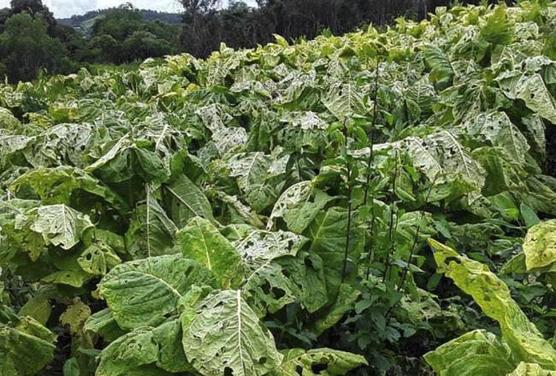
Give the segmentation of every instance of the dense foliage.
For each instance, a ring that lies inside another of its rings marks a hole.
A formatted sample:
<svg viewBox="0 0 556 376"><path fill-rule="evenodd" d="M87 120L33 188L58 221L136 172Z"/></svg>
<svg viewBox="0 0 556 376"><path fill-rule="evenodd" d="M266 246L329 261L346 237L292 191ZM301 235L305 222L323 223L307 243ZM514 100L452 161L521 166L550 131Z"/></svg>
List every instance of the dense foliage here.
<svg viewBox="0 0 556 376"><path fill-rule="evenodd" d="M111 70L95 76L84 69L77 74L0 87L0 370L2 375L63 375L134 376L200 375L205 376L415 375L478 376L553 375L556 371L556 219L556 179L544 173L553 171L554 150L546 149L546 129L556 125L555 1L522 1L519 7L479 6L439 8L428 22L400 21L382 33L373 28L341 37L325 36L291 45L283 37L259 49L235 51L225 46L203 61L186 54L145 62L136 70L125 72Z"/></svg>

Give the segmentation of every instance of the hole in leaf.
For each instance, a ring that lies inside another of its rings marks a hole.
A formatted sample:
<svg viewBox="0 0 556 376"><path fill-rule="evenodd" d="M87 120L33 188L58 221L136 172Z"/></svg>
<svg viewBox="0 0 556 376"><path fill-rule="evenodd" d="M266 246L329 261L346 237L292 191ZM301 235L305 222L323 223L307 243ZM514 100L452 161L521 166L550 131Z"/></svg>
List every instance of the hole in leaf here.
<svg viewBox="0 0 556 376"><path fill-rule="evenodd" d="M278 299L282 298L287 293L282 289L273 287L271 290L272 291L272 295Z"/></svg>
<svg viewBox="0 0 556 376"><path fill-rule="evenodd" d="M269 294L271 291L271 287L269 283L267 282L265 282L261 287L261 288L265 294Z"/></svg>
<svg viewBox="0 0 556 376"><path fill-rule="evenodd" d="M328 367L328 365L327 364L317 363L318 364L313 364L311 367L312 372L316 374L321 374L321 372L326 370Z"/></svg>
<svg viewBox="0 0 556 376"><path fill-rule="evenodd" d="M229 367L225 367L224 372L224 376L232 376L234 375L233 370L233 369Z"/></svg>

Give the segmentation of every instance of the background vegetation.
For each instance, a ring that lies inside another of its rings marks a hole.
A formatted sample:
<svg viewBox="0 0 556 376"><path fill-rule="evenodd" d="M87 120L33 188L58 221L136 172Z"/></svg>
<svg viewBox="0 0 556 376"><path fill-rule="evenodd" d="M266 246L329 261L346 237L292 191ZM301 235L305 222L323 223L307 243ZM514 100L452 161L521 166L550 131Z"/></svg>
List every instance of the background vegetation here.
<svg viewBox="0 0 556 376"><path fill-rule="evenodd" d="M9 82L27 81L32 80L43 70L51 74L75 72L81 66L95 64L123 64L180 52L187 52L197 57L206 57L223 43L235 48L253 47L273 40L273 34L279 34L290 40L301 37L312 38L325 30L335 34L345 33L368 23L383 25L399 16L422 19L436 6L453 4L450 0L257 0L258 7L251 7L240 1L231 1L228 8L221 9L219 0L180 0L185 10L184 15L168 14L134 9L130 4L107 10L90 12L82 16L76 16L69 19L57 20L41 0L12 0L10 8L0 9L0 77L6 76ZM462 1L466 3L475 3L479 1Z"/></svg>

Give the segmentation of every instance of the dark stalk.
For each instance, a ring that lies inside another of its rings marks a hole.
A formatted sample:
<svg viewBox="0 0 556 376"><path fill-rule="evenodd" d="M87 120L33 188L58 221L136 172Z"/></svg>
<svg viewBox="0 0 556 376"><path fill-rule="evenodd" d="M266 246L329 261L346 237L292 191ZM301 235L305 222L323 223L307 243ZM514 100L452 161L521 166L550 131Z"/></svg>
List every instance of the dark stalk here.
<svg viewBox="0 0 556 376"><path fill-rule="evenodd" d="M395 227L398 227L394 225L395 218L395 214L397 214L397 210L394 210L395 206L396 194L397 183L398 171L399 168L398 163L398 153L396 149L395 156L395 164L393 180L392 186L394 202L390 212L390 219L389 223L388 236L390 247L388 250L387 256L385 264L385 270L383 278L383 282L386 281L390 271L390 262L391 254L394 249L394 231Z"/></svg>
<svg viewBox="0 0 556 376"><path fill-rule="evenodd" d="M374 156L374 131L376 124L378 113L378 92L379 70L379 61L377 58L377 62L375 76L375 85L373 95L374 104L372 124L371 125L369 141L369 149L370 147L369 157L367 161L367 172L363 206L367 204L369 196L369 190L371 179L372 167ZM371 219L370 230L366 244L367 244L367 251L368 257L367 262L366 279L369 280L371 265L374 258L373 238L375 221L374 206L374 193L371 196Z"/></svg>
<svg viewBox="0 0 556 376"><path fill-rule="evenodd" d="M375 76L375 85L373 94L374 106L373 113L373 117L371 125L370 136L370 151L369 156L367 162L367 172L365 190L364 197L364 201L363 205L366 205L368 201L370 181L371 181L371 172L372 164L374 156L374 130L376 123L378 112L378 92L379 70L379 63L377 59L376 73Z"/></svg>
<svg viewBox="0 0 556 376"><path fill-rule="evenodd" d="M344 253L343 266L342 271L341 282L344 283L347 269L347 264L351 239L352 212L352 181L352 173L351 164L348 155L348 138L349 134L347 126L347 120L344 121L345 153L347 174L348 192L348 218L346 236L346 243Z"/></svg>

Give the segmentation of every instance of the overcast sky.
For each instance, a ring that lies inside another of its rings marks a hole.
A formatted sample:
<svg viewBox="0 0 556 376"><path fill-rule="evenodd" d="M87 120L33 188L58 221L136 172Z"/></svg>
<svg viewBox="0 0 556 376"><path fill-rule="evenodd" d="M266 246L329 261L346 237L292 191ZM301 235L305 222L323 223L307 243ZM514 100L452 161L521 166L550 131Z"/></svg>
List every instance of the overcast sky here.
<svg viewBox="0 0 556 376"><path fill-rule="evenodd" d="M54 14L58 18L64 18L73 15L86 13L88 11L98 9L102 9L116 6L130 1L135 7L142 9L149 9L170 12L180 12L182 8L177 0L43 0L43 2ZM9 7L10 0L0 0L0 8ZM248 0L245 2L253 4L255 0ZM227 0L222 1L226 4Z"/></svg>

